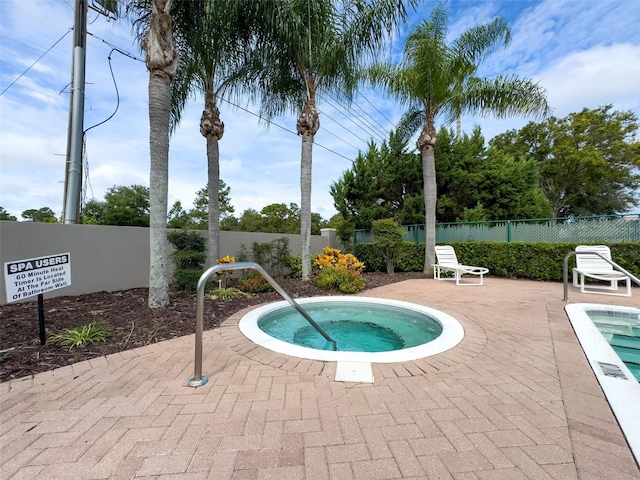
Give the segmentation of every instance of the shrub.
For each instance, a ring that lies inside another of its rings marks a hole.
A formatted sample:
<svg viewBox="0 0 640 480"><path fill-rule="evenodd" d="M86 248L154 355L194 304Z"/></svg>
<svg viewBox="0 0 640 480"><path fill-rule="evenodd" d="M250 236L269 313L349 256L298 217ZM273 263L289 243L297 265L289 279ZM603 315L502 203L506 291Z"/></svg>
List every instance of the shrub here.
<svg viewBox="0 0 640 480"><path fill-rule="evenodd" d="M204 264L206 258L205 249L206 251L205 238L194 232L178 231L174 231L167 234L168 241L177 249L171 255L175 268L173 276L173 288L176 290L192 293L196 291L198 281L203 272Z"/></svg>
<svg viewBox="0 0 640 480"><path fill-rule="evenodd" d="M403 230L397 222L392 219L380 219L372 222L373 244L379 251L385 260L388 275L394 273L395 258L403 241Z"/></svg>
<svg viewBox="0 0 640 480"><path fill-rule="evenodd" d="M190 293L196 293L198 282L203 272L203 269L175 269L173 276L172 288L175 290Z"/></svg>
<svg viewBox="0 0 640 480"><path fill-rule="evenodd" d="M326 267L321 270L320 273L312 278L314 285L321 289L330 290L337 289L343 293L351 294L359 292L365 289L365 283L360 273L341 267Z"/></svg>
<svg viewBox="0 0 640 480"><path fill-rule="evenodd" d="M341 292L349 294L354 294L364 290L365 288L365 283L360 273L345 269L338 269L338 288Z"/></svg>
<svg viewBox="0 0 640 480"><path fill-rule="evenodd" d="M317 266L320 270L327 268L343 268L358 273L362 271L365 265L357 259L354 255L341 253L339 249L335 249L328 247L323 247L323 253L317 256L313 262L313 265Z"/></svg>
<svg viewBox="0 0 640 480"><path fill-rule="evenodd" d="M274 291L274 289L271 285L259 272L253 272L246 275L240 279L239 284L239 289L243 292L255 293L264 292Z"/></svg>
<svg viewBox="0 0 640 480"><path fill-rule="evenodd" d="M289 239L285 237L272 240L270 243L263 243L253 242L251 255L248 251L245 245L241 245L238 255L241 261L252 261L260 265L274 277L283 277L290 269Z"/></svg>
<svg viewBox="0 0 640 480"><path fill-rule="evenodd" d="M292 278L302 278L302 258L300 254L296 256L290 256L288 259L289 276ZM312 269L312 275L317 275L320 271L319 267L314 263L318 255L311 255Z"/></svg>
<svg viewBox="0 0 640 480"><path fill-rule="evenodd" d="M461 264L483 266L489 268L491 276L527 279L541 281L563 281L563 260L568 253L575 250L577 243L556 243L538 242L534 243L514 242L451 242L456 252L458 260ZM613 260L635 276L640 276L640 242L628 242L624 243L610 244ZM396 264L399 271L422 271L424 262L424 243L403 242L398 250ZM367 272L383 271L385 264L372 243L356 245L355 251L358 257L364 261ZM569 270L575 266L575 260L572 256L569 260Z"/></svg>

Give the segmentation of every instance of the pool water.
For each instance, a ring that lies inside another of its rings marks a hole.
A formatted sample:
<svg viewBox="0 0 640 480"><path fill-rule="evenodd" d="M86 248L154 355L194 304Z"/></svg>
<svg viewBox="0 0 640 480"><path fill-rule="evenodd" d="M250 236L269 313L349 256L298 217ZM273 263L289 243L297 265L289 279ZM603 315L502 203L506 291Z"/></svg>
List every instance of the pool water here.
<svg viewBox="0 0 640 480"><path fill-rule="evenodd" d="M628 368L637 380L640 382L640 314L632 312L618 312L602 310L587 310L586 313L616 353Z"/></svg>
<svg viewBox="0 0 640 480"><path fill-rule="evenodd" d="M335 302L330 305L305 305L305 309L314 320L336 341L337 351L364 352L383 352L401 350L430 342L442 334L442 325L432 317L421 313L391 306L352 302ZM265 314L258 323L258 327L268 335L289 343L321 350L332 350L332 345L296 311L291 306Z"/></svg>

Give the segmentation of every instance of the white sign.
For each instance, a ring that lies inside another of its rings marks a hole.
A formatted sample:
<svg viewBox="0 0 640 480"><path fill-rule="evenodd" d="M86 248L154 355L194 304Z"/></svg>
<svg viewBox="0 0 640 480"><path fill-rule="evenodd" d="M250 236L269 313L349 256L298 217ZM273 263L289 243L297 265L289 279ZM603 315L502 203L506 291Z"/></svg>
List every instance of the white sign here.
<svg viewBox="0 0 640 480"><path fill-rule="evenodd" d="M6 296L8 303L44 293L71 285L70 252L42 257L6 262L4 272L5 276Z"/></svg>

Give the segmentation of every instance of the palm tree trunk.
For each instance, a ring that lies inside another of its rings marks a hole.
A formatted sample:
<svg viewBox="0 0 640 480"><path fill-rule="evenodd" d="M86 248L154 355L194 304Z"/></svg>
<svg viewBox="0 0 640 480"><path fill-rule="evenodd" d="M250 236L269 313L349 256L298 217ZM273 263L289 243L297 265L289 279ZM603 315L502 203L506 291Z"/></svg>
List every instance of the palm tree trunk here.
<svg viewBox="0 0 640 480"><path fill-rule="evenodd" d="M302 135L301 172L300 182L301 188L301 210L300 214L301 220L301 239L302 261L302 280L309 280L311 275L311 262L310 251L311 229L311 200L312 178L312 150L314 135Z"/></svg>
<svg viewBox="0 0 640 480"><path fill-rule="evenodd" d="M421 152L423 172L425 214L425 260L423 271L424 275L430 275L433 270L432 266L435 262L436 222L437 183L435 165L435 155L434 155L436 139L433 118L425 120L425 126L418 140L417 144Z"/></svg>
<svg viewBox="0 0 640 480"><path fill-rule="evenodd" d="M216 260L220 257L220 233L219 222L220 218L219 197L220 172L219 165L219 145L217 136L207 136L208 179L208 195L209 199L208 214L208 237L207 248L206 267L208 268L216 264Z"/></svg>
<svg viewBox="0 0 640 480"><path fill-rule="evenodd" d="M207 147L208 175L208 234L206 267L208 268L216 264L217 259L220 258L220 231L219 226L220 216L219 193L220 178L219 159L219 141L222 137L224 133L224 125L220 119L220 112L216 105L216 97L213 92L207 91L205 95L205 109L202 114L200 131L202 135L206 137Z"/></svg>
<svg viewBox="0 0 640 480"><path fill-rule="evenodd" d="M309 280L311 275L311 256L310 252L311 230L311 199L312 177L312 148L315 134L319 128L319 119L317 111L315 108L315 99L314 90L310 89L310 96L306 102L297 122L297 133L302 136L301 165L301 209L300 213L301 221L302 276L302 280Z"/></svg>
<svg viewBox="0 0 640 480"><path fill-rule="evenodd" d="M168 189L168 152L169 148L168 131L170 97L169 90L169 82L167 78L150 73L149 86L150 149L150 255L149 296L148 303L151 308L163 307L169 304L166 241Z"/></svg>
<svg viewBox="0 0 640 480"><path fill-rule="evenodd" d="M150 132L150 264L148 305L152 308L164 307L169 304L169 286L167 264L167 214L168 192L168 163L169 141L170 85L177 66L177 58L169 11L171 0L153 0L152 13L149 31L145 40L146 64L149 71L149 110Z"/></svg>

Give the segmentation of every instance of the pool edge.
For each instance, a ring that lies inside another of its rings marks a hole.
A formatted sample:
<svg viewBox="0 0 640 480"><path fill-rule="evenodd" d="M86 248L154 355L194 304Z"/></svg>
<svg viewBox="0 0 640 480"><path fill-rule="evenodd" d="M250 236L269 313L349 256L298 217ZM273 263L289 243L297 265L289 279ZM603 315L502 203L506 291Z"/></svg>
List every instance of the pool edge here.
<svg viewBox="0 0 640 480"><path fill-rule="evenodd" d="M640 384L629 370L606 340L586 313L590 309L617 311L631 311L640 310L635 307L626 307L592 303L575 303L564 306L564 309L584 353L595 376L626 439L630 449L635 458L636 463L640 464L640 416L632 406L640 404ZM618 376L603 372L601 364L608 364L615 365L628 378L624 380Z"/></svg>
<svg viewBox="0 0 640 480"><path fill-rule="evenodd" d="M405 308L431 316L442 325L443 331L441 335L430 343L391 352L377 352L373 353L357 352L336 352L313 349L290 344L267 335L257 327L257 319L262 315L275 309L288 306L287 302L275 302L253 309L242 317L238 323L238 328L245 337L256 344L277 353L305 359L334 362L342 361L353 362L388 363L397 363L415 360L445 352L457 346L463 339L465 335L464 328L460 322L450 315L435 309L421 305L402 301L371 297L325 296L296 299L300 305L323 302L337 302L346 301L387 305Z"/></svg>

